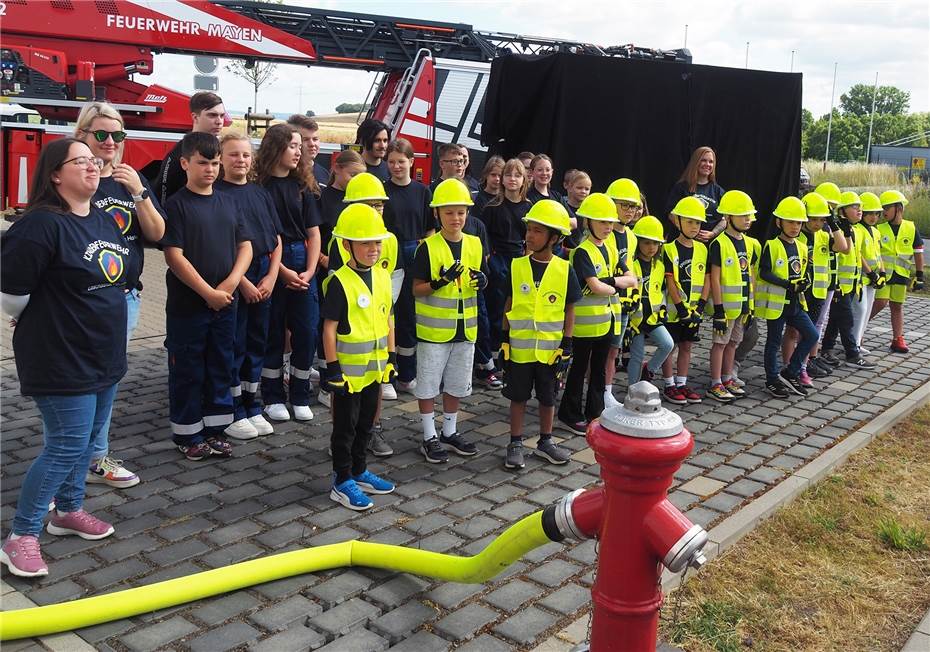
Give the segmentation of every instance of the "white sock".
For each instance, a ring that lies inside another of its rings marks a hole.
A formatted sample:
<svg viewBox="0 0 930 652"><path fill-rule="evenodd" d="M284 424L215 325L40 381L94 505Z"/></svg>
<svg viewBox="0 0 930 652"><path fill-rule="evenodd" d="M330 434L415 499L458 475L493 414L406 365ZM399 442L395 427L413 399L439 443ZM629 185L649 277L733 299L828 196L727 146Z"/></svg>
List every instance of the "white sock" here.
<svg viewBox="0 0 930 652"><path fill-rule="evenodd" d="M711 381L711 385L714 386L722 383L720 378L712 378Z"/></svg>
<svg viewBox="0 0 930 652"><path fill-rule="evenodd" d="M664 379L665 387L674 387L675 385L675 381L674 377L665 377Z"/></svg>
<svg viewBox="0 0 930 652"><path fill-rule="evenodd" d="M723 375L722 378L722 382L725 383L730 380L731 380L732 376L730 375Z"/></svg>
<svg viewBox="0 0 930 652"><path fill-rule="evenodd" d="M434 414L432 412L427 414L420 413L423 430L423 434L424 442L437 437L434 418Z"/></svg>
<svg viewBox="0 0 930 652"><path fill-rule="evenodd" d="M447 413L443 412L443 418L442 433L444 437L450 437L456 433L457 423L457 412L451 413Z"/></svg>
<svg viewBox="0 0 930 652"><path fill-rule="evenodd" d="M10 540L16 540L20 538L21 536L22 535L17 535L13 533L11 533L9 537Z"/></svg>
<svg viewBox="0 0 930 652"><path fill-rule="evenodd" d="M676 376L675 379L676 385L680 387L686 386L688 377L686 376Z"/></svg>
<svg viewBox="0 0 930 652"><path fill-rule="evenodd" d="M492 371L495 367L493 358L483 365L484 370Z"/></svg>

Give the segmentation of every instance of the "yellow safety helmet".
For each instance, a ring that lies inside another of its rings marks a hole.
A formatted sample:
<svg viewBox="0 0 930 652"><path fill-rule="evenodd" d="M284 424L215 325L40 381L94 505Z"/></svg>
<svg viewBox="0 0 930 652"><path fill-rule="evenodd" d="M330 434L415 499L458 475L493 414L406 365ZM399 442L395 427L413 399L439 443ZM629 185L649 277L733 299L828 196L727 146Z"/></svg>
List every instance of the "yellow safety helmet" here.
<svg viewBox="0 0 930 652"><path fill-rule="evenodd" d="M686 196L677 202L674 208L671 212L672 215L676 215L682 218L688 218L702 222L706 222L706 208L703 202L699 199L693 196Z"/></svg>
<svg viewBox="0 0 930 652"><path fill-rule="evenodd" d="M825 198L816 192L809 192L801 199L805 205L808 218L817 217L828 217L832 214Z"/></svg>
<svg viewBox="0 0 930 652"><path fill-rule="evenodd" d="M639 219L633 227L633 233L640 239L645 239L655 241L661 243L665 243L664 232L661 222L655 216L647 215Z"/></svg>
<svg viewBox="0 0 930 652"><path fill-rule="evenodd" d="M570 218L566 209L562 204L550 199L543 199L534 204L525 216L522 218L524 222L535 222L555 230L567 237L571 233Z"/></svg>
<svg viewBox="0 0 930 652"><path fill-rule="evenodd" d="M627 178L619 178L611 183L607 189L606 193L612 200L619 201L627 201L635 204L641 207L641 194L638 186L635 181Z"/></svg>
<svg viewBox="0 0 930 652"><path fill-rule="evenodd" d="M384 189L382 182L374 175L365 171L353 177L347 184L343 201L345 203L350 203L366 201L385 201L389 199Z"/></svg>
<svg viewBox="0 0 930 652"><path fill-rule="evenodd" d="M724 193L718 204L717 211L720 215L751 216L757 212L750 196L745 192L738 190L731 190Z"/></svg>
<svg viewBox="0 0 930 652"><path fill-rule="evenodd" d="M823 182L816 187L814 191L820 195L829 203L838 204L841 198L841 193L839 188L834 182Z"/></svg>
<svg viewBox="0 0 930 652"><path fill-rule="evenodd" d="M878 195L867 191L860 194L861 208L863 212L881 212L883 207Z"/></svg>
<svg viewBox="0 0 930 652"><path fill-rule="evenodd" d="M576 211L576 215L584 218L602 221L615 222L619 222L617 208L612 199L606 193L593 193L587 196Z"/></svg>
<svg viewBox="0 0 930 652"><path fill-rule="evenodd" d="M794 196L788 196L781 200L773 212L774 216L783 220L797 222L808 222L806 206L802 200Z"/></svg>
<svg viewBox="0 0 930 652"><path fill-rule="evenodd" d="M858 194L852 191L845 191L841 193L839 202L838 203L838 208L842 208L848 206L859 204L861 205L861 200Z"/></svg>
<svg viewBox="0 0 930 652"><path fill-rule="evenodd" d="M908 205L908 201L900 191L896 190L886 190L880 194L880 203L883 208L893 204L900 203L904 206Z"/></svg>
<svg viewBox="0 0 930 652"><path fill-rule="evenodd" d="M384 224L382 216L371 206L361 203L353 203L346 207L340 214L332 233L336 237L351 241L379 241L390 237Z"/></svg>
<svg viewBox="0 0 930 652"><path fill-rule="evenodd" d="M447 206L472 206L474 202L468 189L463 182L457 179L451 178L445 180L438 184L434 192L430 203L430 207L437 208Z"/></svg>

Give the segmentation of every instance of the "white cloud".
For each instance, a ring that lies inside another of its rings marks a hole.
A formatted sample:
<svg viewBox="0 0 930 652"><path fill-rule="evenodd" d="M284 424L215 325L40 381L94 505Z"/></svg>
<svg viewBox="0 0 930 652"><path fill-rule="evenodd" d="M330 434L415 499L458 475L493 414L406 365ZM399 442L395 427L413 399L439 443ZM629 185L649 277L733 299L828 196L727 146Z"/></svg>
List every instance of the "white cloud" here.
<svg viewBox="0 0 930 652"><path fill-rule="evenodd" d="M872 84L877 71L880 84L894 85L911 92L911 111L930 111L930 4L925 0L869 1L813 0L795 3L742 0L738 1L708 0L701 2L618 2L614 0L588 0L584 2L501 2L497 0L383 3L370 0L314 1L285 0L285 4L298 4L365 13L470 24L477 30L531 34L611 45L631 43L641 46L667 49L682 47L686 23L688 27L688 46L698 64L743 67L748 40L750 68L788 72L794 49L794 71L804 74L804 106L819 116L829 109L834 62L838 63L835 102L854 83ZM362 102L371 84L373 73L314 67L281 66L277 83L261 92L259 108L280 112L312 109L320 113L331 111L340 102ZM154 77L137 79L143 83L158 82L185 92L191 91L193 65L180 56L157 56ZM223 71L220 90L228 106L242 110L252 103L250 86Z"/></svg>

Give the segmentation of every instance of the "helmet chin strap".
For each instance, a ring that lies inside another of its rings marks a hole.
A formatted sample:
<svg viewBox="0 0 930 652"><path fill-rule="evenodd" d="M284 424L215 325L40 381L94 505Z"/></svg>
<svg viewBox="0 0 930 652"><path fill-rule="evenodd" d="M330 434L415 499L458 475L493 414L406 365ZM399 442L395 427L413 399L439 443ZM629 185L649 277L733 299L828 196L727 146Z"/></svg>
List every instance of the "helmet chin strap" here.
<svg viewBox="0 0 930 652"><path fill-rule="evenodd" d="M744 233L749 231L750 227L748 226L744 229L737 227L735 223L731 222L730 223L734 230L735 230L740 233Z"/></svg>
<svg viewBox="0 0 930 652"><path fill-rule="evenodd" d="M355 264L360 270L365 271L369 270L372 266L362 264L356 257L354 253L354 241L349 241L349 247L350 255Z"/></svg>

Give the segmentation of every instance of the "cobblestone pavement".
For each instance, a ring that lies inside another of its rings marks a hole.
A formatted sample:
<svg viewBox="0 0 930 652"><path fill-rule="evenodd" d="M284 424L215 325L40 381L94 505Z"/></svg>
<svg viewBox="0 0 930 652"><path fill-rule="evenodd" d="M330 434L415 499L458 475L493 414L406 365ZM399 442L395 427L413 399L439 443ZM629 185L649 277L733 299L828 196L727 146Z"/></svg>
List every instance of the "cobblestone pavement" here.
<svg viewBox="0 0 930 652"><path fill-rule="evenodd" d="M497 393L480 390L463 403L462 431L479 443L480 454L469 459L452 455L448 465L426 464L416 449L421 434L415 400L404 394L384 410L385 433L397 453L371 467L399 484L395 495L375 497L376 509L359 515L330 502L329 417L322 405L310 425L278 424L275 435L236 445L232 460L186 462L172 446L168 429L165 355L163 349L163 267L154 252L148 259L142 321L129 353L129 373L122 383L113 416L112 451L144 479L140 485L123 491L90 484L85 507L116 524L115 536L96 542L42 535L51 575L33 583L4 573L4 580L40 606L159 581L287 550L357 538L463 555L475 554L511 523L598 479L599 470L583 438L555 432L574 453L571 463L556 468L530 456L523 472L505 471L501 459L507 440L507 402ZM163 648L198 651L254 648L264 650L482 650L530 649L577 620L589 606L595 545L591 541L574 545L549 544L527 555L495 580L482 585L460 585L358 567L300 576L151 614L80 630L78 634L99 649L144 650ZM694 452L677 474L670 499L695 522L708 527L724 517L930 378L930 301L919 299L906 303L907 337L913 348L909 357L886 353L889 335L887 312L867 332L867 344L879 366L874 372L841 371L806 400L774 400L764 393L760 341L740 375L749 383L749 395L728 406L708 401L679 410L696 439ZM41 420L33 403L20 395L8 347L0 364L2 393L2 528L8 532L23 474L41 447ZM706 343L698 349L692 385L707 384ZM531 405L526 433L536 433L536 411ZM620 374L614 382L618 396L626 387Z"/></svg>

